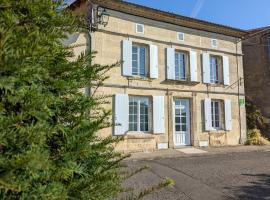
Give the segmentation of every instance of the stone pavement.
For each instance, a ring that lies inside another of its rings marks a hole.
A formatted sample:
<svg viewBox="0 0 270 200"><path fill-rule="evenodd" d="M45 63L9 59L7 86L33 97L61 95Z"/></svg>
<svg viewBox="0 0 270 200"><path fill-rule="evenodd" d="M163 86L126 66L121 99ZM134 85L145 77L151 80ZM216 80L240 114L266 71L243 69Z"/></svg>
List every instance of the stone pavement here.
<svg viewBox="0 0 270 200"><path fill-rule="evenodd" d="M131 157L127 159L130 160L153 159L162 158L178 157L199 156L205 153L209 155L218 154L224 154L245 152L262 151L270 151L270 145L264 146L249 146L239 145L237 146L216 147L201 148L187 147L186 147L175 149L158 150L154 151L142 152L131 153Z"/></svg>
<svg viewBox="0 0 270 200"><path fill-rule="evenodd" d="M127 161L130 170L147 165L150 169L137 174L131 178L124 182L124 186L128 188L135 188L135 192L139 192L156 184L168 177L172 178L175 182L174 186L166 188L145 197L144 200L218 200L229 199L266 200L270 199L270 146L265 146L261 147L255 146L239 146L235 147L209 148L198 151L193 149L184 151L172 150L157 151L148 153L140 153L132 154L131 158ZM194 155L189 153L194 151Z"/></svg>

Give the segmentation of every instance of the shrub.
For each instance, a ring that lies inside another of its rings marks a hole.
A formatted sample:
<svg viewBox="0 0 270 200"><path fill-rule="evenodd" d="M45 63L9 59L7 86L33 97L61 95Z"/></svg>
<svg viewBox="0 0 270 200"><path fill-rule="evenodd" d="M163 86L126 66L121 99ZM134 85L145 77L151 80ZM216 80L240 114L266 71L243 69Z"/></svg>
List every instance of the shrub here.
<svg viewBox="0 0 270 200"><path fill-rule="evenodd" d="M262 136L260 130L258 129L250 129L248 132L248 136L246 144L249 145L269 145L270 143L266 138Z"/></svg>

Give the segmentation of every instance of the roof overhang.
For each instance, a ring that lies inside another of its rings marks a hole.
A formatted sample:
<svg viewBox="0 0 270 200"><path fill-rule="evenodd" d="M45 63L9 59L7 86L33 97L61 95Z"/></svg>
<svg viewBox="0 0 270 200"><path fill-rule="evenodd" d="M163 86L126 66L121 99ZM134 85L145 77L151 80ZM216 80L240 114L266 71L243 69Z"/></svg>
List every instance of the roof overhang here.
<svg viewBox="0 0 270 200"><path fill-rule="evenodd" d="M175 14L143 6L119 0L90 0L91 3L97 4L105 8L112 10L145 18L163 22L181 26L194 29L201 30L213 33L234 37L239 38L245 38L243 37L249 33L244 30L230 27L201 20L196 19ZM80 5L86 0L77 0L70 5L71 9L73 9Z"/></svg>

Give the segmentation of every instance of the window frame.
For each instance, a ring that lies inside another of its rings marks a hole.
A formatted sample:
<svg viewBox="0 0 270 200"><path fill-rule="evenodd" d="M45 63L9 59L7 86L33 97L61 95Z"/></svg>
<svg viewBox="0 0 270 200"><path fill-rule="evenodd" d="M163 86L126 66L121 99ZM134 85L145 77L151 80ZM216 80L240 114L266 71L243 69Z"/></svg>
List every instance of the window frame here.
<svg viewBox="0 0 270 200"><path fill-rule="evenodd" d="M211 46L214 48L218 48L218 40L216 39L211 39Z"/></svg>
<svg viewBox="0 0 270 200"><path fill-rule="evenodd" d="M136 33L139 34L145 34L145 28L144 24L138 23L135 24ZM138 31L138 26L142 26L142 32Z"/></svg>
<svg viewBox="0 0 270 200"><path fill-rule="evenodd" d="M222 84L224 83L223 64L223 57L218 55L210 55L210 84ZM212 76L213 70L213 64L212 59L216 59L215 71L216 73L215 72L216 79L213 79L213 74Z"/></svg>
<svg viewBox="0 0 270 200"><path fill-rule="evenodd" d="M152 128L153 110L152 106L153 106L152 100L153 99L148 96L129 96L129 104L128 127L128 131L134 133L148 133L152 132ZM147 98L148 104L148 114L147 112L148 121L143 123L148 124L148 130L141 130L141 101L146 100ZM136 116L137 120L135 123L133 122L131 122L130 117L131 114L130 109L130 104L132 100L135 100L137 103L137 112ZM136 130L131 130L130 125L132 123L136 125Z"/></svg>
<svg viewBox="0 0 270 200"><path fill-rule="evenodd" d="M185 33L181 32L179 32L178 31L177 36L178 41L183 42L185 41ZM181 34L183 39L180 39L180 36Z"/></svg>
<svg viewBox="0 0 270 200"><path fill-rule="evenodd" d="M175 50L175 62L174 60L175 64L175 75L174 80L179 81L189 81L190 79L190 65L189 56L190 58L189 52L179 50ZM176 62L177 60L177 54L180 55L180 54L184 55L184 62L183 60L184 64L184 72L185 77L183 78L181 77L181 73L180 59L178 59L178 64L179 62L178 67ZM179 71L179 78L177 78L177 72L176 74L177 68L180 68Z"/></svg>
<svg viewBox="0 0 270 200"><path fill-rule="evenodd" d="M225 111L224 110L224 101L222 100L212 99L211 102L211 121L212 129L215 130L224 130ZM215 105L218 104L218 113L216 113L216 109L215 108L217 107L213 107L213 105L217 106ZM218 121L218 126L216 126L216 122ZM218 119L215 117L218 116Z"/></svg>
<svg viewBox="0 0 270 200"><path fill-rule="evenodd" d="M133 43L132 46L132 76L144 77L149 77L149 47L146 45L137 43ZM135 60L133 58L134 53L133 50L134 47L137 48L137 73L135 74L133 73L134 67L133 63ZM144 48L145 50L144 57L145 55L144 62L144 73L142 76L141 71L141 67L142 69L141 62L141 48Z"/></svg>

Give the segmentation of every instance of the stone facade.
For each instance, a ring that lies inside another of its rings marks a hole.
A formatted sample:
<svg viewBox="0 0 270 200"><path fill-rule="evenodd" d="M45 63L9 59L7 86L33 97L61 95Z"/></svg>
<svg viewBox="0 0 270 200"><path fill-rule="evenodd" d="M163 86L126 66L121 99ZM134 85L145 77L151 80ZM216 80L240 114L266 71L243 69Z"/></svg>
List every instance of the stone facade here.
<svg viewBox="0 0 270 200"><path fill-rule="evenodd" d="M270 138L270 125L269 127L270 119L270 46L269 48L270 42L270 32L269 28L264 28L256 30L251 31L250 35L243 41L244 63L245 87L246 93L246 97L254 103L261 110L263 115L267 118L266 122L268 125L267 131L266 129L265 132Z"/></svg>
<svg viewBox="0 0 270 200"><path fill-rule="evenodd" d="M122 60L122 41L127 40L140 44L157 46L158 52L158 78L154 79L149 78L131 77L122 76L122 67L113 68L109 73L110 77L105 83L103 87L99 89L99 94L105 94L114 96L116 94L124 94L149 97L158 96L164 97L164 123L165 133L161 134L157 134L152 131L148 133L136 132L131 132L127 131L124 136L125 140L116 146L118 150L129 151L146 151L156 149L159 147L166 148L175 148L179 146L174 143L174 119L173 102L175 98L188 99L190 103L189 109L190 129L190 145L198 146L204 143L214 146L236 145L246 140L246 124L245 107L239 105L239 99L244 99L245 93L244 88L243 77L242 46L237 37L229 36L181 26L154 20L117 11L108 9L110 16L109 24L105 27L101 27L97 32L92 33L91 48L97 52L94 62L101 64L111 64ZM172 48L187 52L191 51L196 52L197 70L197 82L168 81L166 77L167 72L166 59L166 48ZM204 106L205 98L224 100L230 100L231 104L231 118L232 130L227 130L223 129L219 130L206 131L205 127ZM207 53L219 56L226 56L229 61L229 70L230 84L225 86L224 84L205 84L203 80L203 62L202 57L203 53ZM77 46L74 50L76 55L89 48L87 35L81 34L76 41ZM101 136L108 136L113 134L113 127L100 131ZM136 23L144 24L144 34L136 33ZM180 32L185 34L184 41L179 41L176 35ZM211 43L211 39L217 39L218 43L218 47L212 47ZM77 12L85 11L85 5L76 9ZM114 103L113 98L111 105L107 105L107 109L113 109Z"/></svg>

